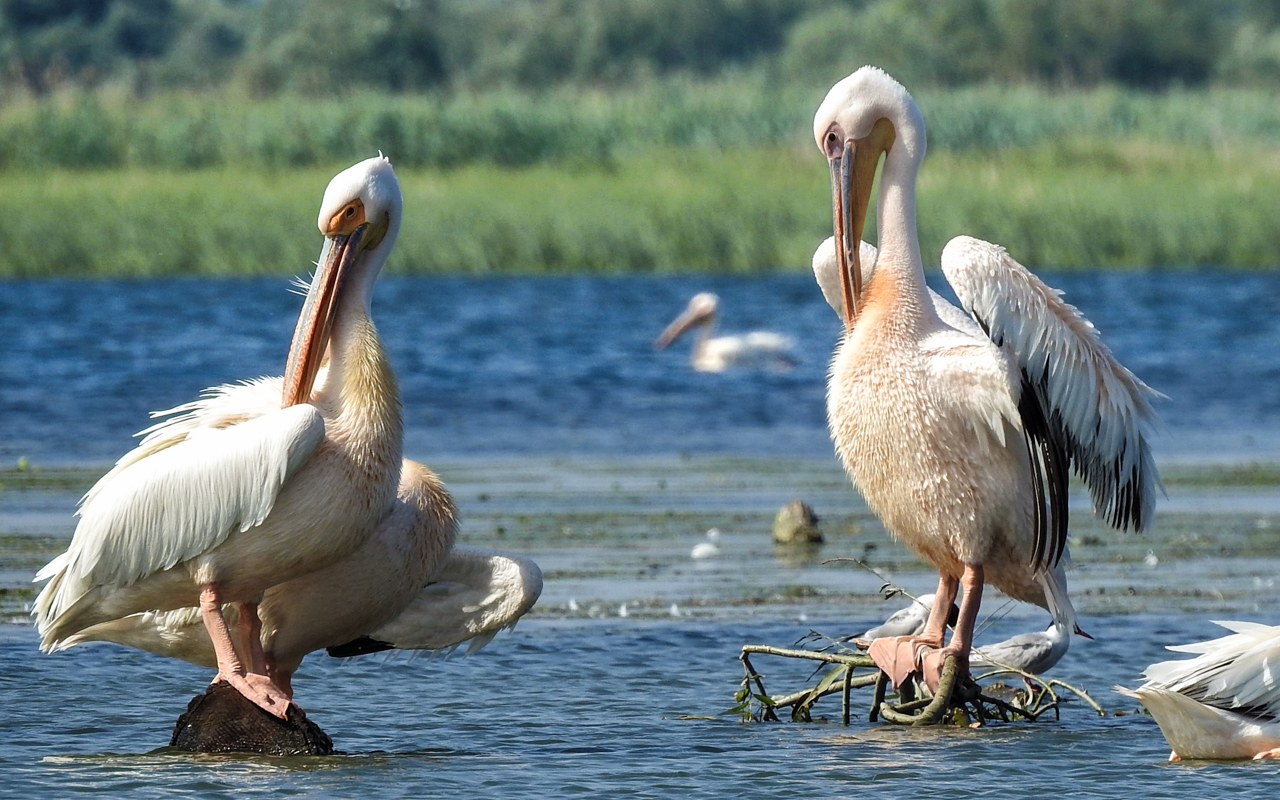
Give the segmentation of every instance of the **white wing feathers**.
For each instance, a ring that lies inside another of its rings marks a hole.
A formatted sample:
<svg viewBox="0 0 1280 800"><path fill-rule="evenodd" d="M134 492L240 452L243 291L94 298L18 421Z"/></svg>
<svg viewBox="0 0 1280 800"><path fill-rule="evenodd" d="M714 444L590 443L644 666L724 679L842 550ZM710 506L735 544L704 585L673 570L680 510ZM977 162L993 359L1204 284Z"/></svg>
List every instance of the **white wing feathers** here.
<svg viewBox="0 0 1280 800"><path fill-rule="evenodd" d="M78 512L81 518L68 551L42 570L37 579L53 577L35 603L41 631L93 587L105 585L128 586L147 575L170 568L218 545L235 530L245 531L261 523L270 512L281 488L324 439L324 421L315 407L303 404L270 412L255 419L222 428L194 426L187 430L184 416L158 426L86 495Z"/></svg>
<svg viewBox="0 0 1280 800"><path fill-rule="evenodd" d="M1090 488L1095 513L1116 527L1142 530L1151 522L1157 488L1161 488L1148 440L1157 418L1149 400L1159 395L1115 360L1092 324L1048 286L1010 257L1002 247L962 235L950 241L942 254L941 267L965 309L985 328L992 340L1010 350L1038 395L1051 428L1055 429L1074 468Z"/></svg>
<svg viewBox="0 0 1280 800"><path fill-rule="evenodd" d="M442 650L469 642L468 653L480 649L504 628L512 627L533 605L540 595L543 583L541 571L532 560L518 556L474 547L455 546L435 577L397 617L369 635L371 639L388 644L397 649Z"/></svg>
<svg viewBox="0 0 1280 800"><path fill-rule="evenodd" d="M1214 621L1234 633L1214 640L1167 648L1173 651L1196 654L1194 659L1164 661L1148 667L1144 675L1150 686L1171 690L1212 706L1280 719L1280 626L1234 621Z"/></svg>
<svg viewBox="0 0 1280 800"><path fill-rule="evenodd" d="M109 484L109 480L124 469L157 452L184 441L189 434L204 428L224 428L279 410L282 392L282 378L272 377L214 387L205 390L200 399L165 410L152 412L151 418L170 417L141 431L137 435L143 437L138 446L121 457L110 472L96 483L82 500L82 505L88 502L100 488Z"/></svg>

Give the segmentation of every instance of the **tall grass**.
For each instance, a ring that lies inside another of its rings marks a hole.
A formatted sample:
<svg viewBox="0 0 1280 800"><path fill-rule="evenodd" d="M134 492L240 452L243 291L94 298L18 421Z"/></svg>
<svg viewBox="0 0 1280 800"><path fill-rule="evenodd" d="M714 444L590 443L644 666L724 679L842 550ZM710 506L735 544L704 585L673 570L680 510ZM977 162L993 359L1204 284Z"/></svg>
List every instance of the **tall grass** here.
<svg viewBox="0 0 1280 800"><path fill-rule="evenodd" d="M636 151L657 148L723 149L788 144L802 146L811 139L810 124L825 87L789 87L744 78L709 84L670 80L616 93L555 91L535 95L510 92L447 96L362 93L343 98L254 100L237 94L162 95L143 100L106 93L71 93L47 99L16 102L0 107L0 168L8 171L55 168L278 169L346 164L371 151L382 150L403 166L452 168L470 164L525 166L542 163L605 168ZM1063 93L1031 88L986 87L919 94L934 152L1022 148L1083 138L1208 146L1280 144L1280 104L1274 94L1260 90L1218 90L1148 94L1111 89Z"/></svg>
<svg viewBox="0 0 1280 800"><path fill-rule="evenodd" d="M503 167L482 163L449 169L397 166L405 196L406 221L389 269L408 272L723 271L806 268L814 245L830 233L829 191L823 159L806 144L741 147L719 150L688 148L636 149L605 165ZM956 150L930 153L921 172L919 195L921 242L927 261L935 261L947 238L965 232L1007 245L1014 257L1031 266L1078 267L1212 264L1266 268L1280 264L1280 156L1261 146L1203 147L1134 140L1118 145L1082 137L1070 141L992 152ZM314 214L332 169L307 167L283 170L237 169L10 172L0 195L0 274L4 276L305 273L320 249Z"/></svg>

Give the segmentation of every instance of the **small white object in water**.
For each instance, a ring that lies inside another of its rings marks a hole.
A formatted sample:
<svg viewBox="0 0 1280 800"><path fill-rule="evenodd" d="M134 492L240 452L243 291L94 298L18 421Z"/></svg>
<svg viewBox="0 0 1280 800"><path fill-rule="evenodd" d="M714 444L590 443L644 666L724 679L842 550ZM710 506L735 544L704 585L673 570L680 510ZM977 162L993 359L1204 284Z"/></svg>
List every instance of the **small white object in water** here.
<svg viewBox="0 0 1280 800"><path fill-rule="evenodd" d="M673 602L670 607L670 615L673 617L681 617L681 612L678 606L678 604Z"/></svg>
<svg viewBox="0 0 1280 800"><path fill-rule="evenodd" d="M619 606L618 616L622 618L628 617L628 612L627 605L628 604L624 603Z"/></svg>
<svg viewBox="0 0 1280 800"><path fill-rule="evenodd" d="M717 543L720 538L720 531L716 528L710 528L705 535L706 541L700 542L692 548L690 555L692 559L698 560L711 558L719 554L720 549Z"/></svg>
<svg viewBox="0 0 1280 800"><path fill-rule="evenodd" d="M1143 559L1143 563L1150 568L1155 568L1159 563L1159 558L1155 555L1153 550L1149 549L1146 555Z"/></svg>
<svg viewBox="0 0 1280 800"><path fill-rule="evenodd" d="M570 598L568 602L567 607L570 612L575 612L579 611L579 606L575 598Z"/></svg>

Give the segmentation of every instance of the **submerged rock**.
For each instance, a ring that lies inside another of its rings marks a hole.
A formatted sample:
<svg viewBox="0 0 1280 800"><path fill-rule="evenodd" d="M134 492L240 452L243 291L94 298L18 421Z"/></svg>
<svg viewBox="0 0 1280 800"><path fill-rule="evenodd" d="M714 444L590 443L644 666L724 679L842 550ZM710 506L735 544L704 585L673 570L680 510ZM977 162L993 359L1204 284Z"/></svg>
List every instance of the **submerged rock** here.
<svg viewBox="0 0 1280 800"><path fill-rule="evenodd" d="M329 755L335 753L331 739L294 704L289 707L286 720L281 720L252 703L224 681L220 681L192 699L187 710L177 721L170 746L184 750L203 753L248 753L289 756L304 755Z"/></svg>
<svg viewBox="0 0 1280 800"><path fill-rule="evenodd" d="M799 499L789 503L780 510L773 524L772 535L775 542L781 544L792 544L796 543L819 544L825 540L818 526L819 519L811 507Z"/></svg>

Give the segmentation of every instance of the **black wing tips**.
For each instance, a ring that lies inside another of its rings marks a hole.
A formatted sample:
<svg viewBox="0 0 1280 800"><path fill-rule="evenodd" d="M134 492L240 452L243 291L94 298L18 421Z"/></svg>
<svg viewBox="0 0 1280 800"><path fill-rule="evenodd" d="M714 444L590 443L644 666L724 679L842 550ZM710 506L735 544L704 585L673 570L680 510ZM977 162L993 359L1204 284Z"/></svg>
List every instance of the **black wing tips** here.
<svg viewBox="0 0 1280 800"><path fill-rule="evenodd" d="M1039 392L1024 371L1018 408L1033 474L1032 479L1035 533L1031 563L1037 568L1054 569L1059 563L1067 545L1069 460L1066 450L1061 443L1044 412L1045 406Z"/></svg>
<svg viewBox="0 0 1280 800"><path fill-rule="evenodd" d="M364 636L344 644L326 648L327 655L338 658L346 658L395 649L393 644L377 640L368 636Z"/></svg>

